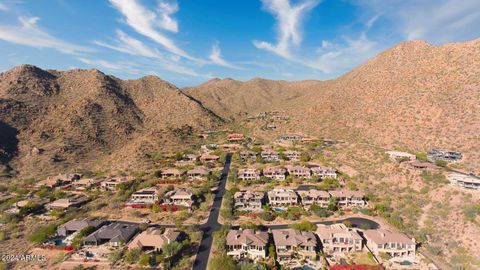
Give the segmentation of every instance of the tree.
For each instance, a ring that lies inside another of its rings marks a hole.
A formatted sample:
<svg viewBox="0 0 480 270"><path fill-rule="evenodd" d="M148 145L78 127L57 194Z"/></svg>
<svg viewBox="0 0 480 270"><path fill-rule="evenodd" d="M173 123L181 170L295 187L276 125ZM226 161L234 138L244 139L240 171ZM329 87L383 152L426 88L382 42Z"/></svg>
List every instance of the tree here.
<svg viewBox="0 0 480 270"><path fill-rule="evenodd" d="M327 209L319 206L320 205L314 204L310 207L310 211L314 212L313 213L319 217L329 217L331 214Z"/></svg>
<svg viewBox="0 0 480 270"><path fill-rule="evenodd" d="M167 244L162 247L162 251L164 255L167 268L168 269L170 269L173 258L179 253L182 248L183 247L181 243L177 242L172 242L168 244Z"/></svg>
<svg viewBox="0 0 480 270"><path fill-rule="evenodd" d="M436 160L435 163L436 165L441 167L446 168L448 164L445 160Z"/></svg>
<svg viewBox="0 0 480 270"><path fill-rule="evenodd" d="M274 244L270 244L268 248L269 253L268 253L270 258L272 258L276 259L276 248Z"/></svg>
<svg viewBox="0 0 480 270"><path fill-rule="evenodd" d="M54 225L49 225L45 226L40 226L36 228L28 238L29 241L33 243L39 244L44 242L49 238L55 234L56 228Z"/></svg>
<svg viewBox="0 0 480 270"><path fill-rule="evenodd" d="M139 262L139 265L143 266L147 266L151 264L150 255L146 254L142 254L140 258L138 264Z"/></svg>
<svg viewBox="0 0 480 270"><path fill-rule="evenodd" d="M302 153L300 159L301 162L308 162L312 159L311 158L308 154L304 153Z"/></svg>
<svg viewBox="0 0 480 270"><path fill-rule="evenodd" d="M261 218L265 221L271 221L275 220L275 215L274 217L270 211L263 211L260 215Z"/></svg>
<svg viewBox="0 0 480 270"><path fill-rule="evenodd" d="M113 264L118 261L122 258L122 250L118 249L116 250L114 250L108 254L108 258L112 264Z"/></svg>
<svg viewBox="0 0 480 270"><path fill-rule="evenodd" d="M329 203L327 209L330 211L337 211L338 209L338 198L334 197L331 197L329 201Z"/></svg>
<svg viewBox="0 0 480 270"><path fill-rule="evenodd" d="M310 222L305 220L295 224L290 224L289 227L296 230L305 231L315 231L317 227L316 225Z"/></svg>
<svg viewBox="0 0 480 270"><path fill-rule="evenodd" d="M342 223L347 227L349 228L352 227L352 223L348 220L344 220Z"/></svg>
<svg viewBox="0 0 480 270"><path fill-rule="evenodd" d="M211 260L209 263L209 270L216 270L220 269L225 270L236 270L236 264L233 258L224 253L219 253L221 254L216 254Z"/></svg>
<svg viewBox="0 0 480 270"><path fill-rule="evenodd" d="M133 248L128 250L125 255L125 261L131 264L138 262L139 258L140 260L141 250L137 248Z"/></svg>

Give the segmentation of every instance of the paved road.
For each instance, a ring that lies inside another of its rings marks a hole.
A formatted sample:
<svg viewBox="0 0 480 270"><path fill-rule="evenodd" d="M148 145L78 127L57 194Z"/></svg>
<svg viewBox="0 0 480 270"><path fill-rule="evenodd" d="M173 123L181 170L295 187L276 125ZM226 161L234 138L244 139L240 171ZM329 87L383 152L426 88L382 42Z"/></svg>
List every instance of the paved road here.
<svg viewBox="0 0 480 270"><path fill-rule="evenodd" d="M217 193L215 195L213 205L207 222L199 227L203 231L203 235L197 255L192 270L206 270L209 258L210 252L213 242L212 232L221 228L222 225L218 222L218 219L223 197L225 193L225 189L231 162L232 154L228 152L225 163L220 180Z"/></svg>

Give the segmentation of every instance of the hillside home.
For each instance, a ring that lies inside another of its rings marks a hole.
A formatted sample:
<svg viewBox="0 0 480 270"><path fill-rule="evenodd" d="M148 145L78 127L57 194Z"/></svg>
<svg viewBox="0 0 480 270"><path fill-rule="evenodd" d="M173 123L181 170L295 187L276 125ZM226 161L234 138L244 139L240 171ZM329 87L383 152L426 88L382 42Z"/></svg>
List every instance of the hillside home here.
<svg viewBox="0 0 480 270"><path fill-rule="evenodd" d="M168 168L170 169L165 169L161 171L161 178L164 179L177 179L181 177L183 173L183 172L176 168Z"/></svg>
<svg viewBox="0 0 480 270"><path fill-rule="evenodd" d="M79 180L74 182L73 182L72 186L73 186L75 190L77 190L82 191L92 187L99 186L102 180L101 179L83 178Z"/></svg>
<svg viewBox="0 0 480 270"><path fill-rule="evenodd" d="M252 168L243 168L238 170L237 177L239 180L246 181L250 181L259 180L260 178L260 171L256 169Z"/></svg>
<svg viewBox="0 0 480 270"><path fill-rule="evenodd" d="M327 167L318 166L314 166L310 168L312 176L318 177L319 179L332 178L336 179L337 178L337 174L335 169Z"/></svg>
<svg viewBox="0 0 480 270"><path fill-rule="evenodd" d="M108 178L102 182L101 183L100 185L102 190L109 191L114 191L117 189L118 185L127 183L132 181L135 179L132 177L121 177L117 178Z"/></svg>
<svg viewBox="0 0 480 270"><path fill-rule="evenodd" d="M338 198L338 206L341 207L349 208L354 207L364 207L366 206L366 202L364 199L364 193L360 192L361 191L340 190L329 191L331 197Z"/></svg>
<svg viewBox="0 0 480 270"><path fill-rule="evenodd" d="M283 260L287 260L295 258L306 259L312 259L316 258L317 240L315 236L312 232L308 232L291 229L284 229L282 230L273 230L273 239L275 243L277 257L279 261Z"/></svg>
<svg viewBox="0 0 480 270"><path fill-rule="evenodd" d="M436 165L430 162L416 160L414 161L406 162L402 163L416 170L429 172L436 173L440 172L442 169L442 167Z"/></svg>
<svg viewBox="0 0 480 270"><path fill-rule="evenodd" d="M311 205L315 204L322 207L327 207L329 203L330 198L330 194L326 191L319 190L313 189L309 189L311 190L297 190L297 194L298 193L300 197L301 203L306 209L310 209Z"/></svg>
<svg viewBox="0 0 480 270"><path fill-rule="evenodd" d="M455 173L450 173L448 176L448 180L449 180L451 184L456 185L460 187L469 189L480 190L480 178L472 174L465 174L457 173L453 172Z"/></svg>
<svg viewBox="0 0 480 270"><path fill-rule="evenodd" d="M247 191L239 191L234 194L234 209L237 210L246 211L251 212L262 211L262 203L264 200L265 195L263 192Z"/></svg>
<svg viewBox="0 0 480 270"><path fill-rule="evenodd" d="M82 195L74 194L75 195L70 195L64 198L58 199L52 202L45 205L46 209L50 210L55 209L66 209L72 207L78 207L88 202L89 200L90 199Z"/></svg>
<svg viewBox="0 0 480 270"><path fill-rule="evenodd" d="M189 208L193 205L194 200L193 199L194 196L192 191L188 189L180 188L168 192L165 194L163 199L166 204L172 205L183 206Z"/></svg>
<svg viewBox="0 0 480 270"><path fill-rule="evenodd" d="M294 177L301 178L310 178L311 176L311 171L309 168L301 166L296 166L289 165L285 166L288 172L288 174Z"/></svg>
<svg viewBox="0 0 480 270"><path fill-rule="evenodd" d="M75 181L79 180L82 176L81 174L74 173L72 174L60 174L56 176L51 176L35 184L35 187L47 187L51 188L70 184Z"/></svg>
<svg viewBox="0 0 480 270"><path fill-rule="evenodd" d="M185 154L183 155L181 160L185 162L189 162L193 163L199 160L199 156L194 154Z"/></svg>
<svg viewBox="0 0 480 270"><path fill-rule="evenodd" d="M268 167L263 170L263 175L268 178L275 180L285 180L286 178L286 174L287 172L285 168L279 167Z"/></svg>
<svg viewBox="0 0 480 270"><path fill-rule="evenodd" d="M412 161L416 160L416 156L412 154L406 152L394 151L386 151L388 152L384 152L389 156L390 160L395 161Z"/></svg>
<svg viewBox="0 0 480 270"><path fill-rule="evenodd" d="M274 124L268 123L270 124L266 124L265 127L265 129L270 130L274 130L278 127Z"/></svg>
<svg viewBox="0 0 480 270"><path fill-rule="evenodd" d="M378 256L381 253L385 253L393 257L402 257L406 256L415 255L416 248L416 244L415 239L411 239L402 233L398 232L393 232L388 230L382 229L376 230L368 230L364 231L364 236L366 240L366 245L370 250L373 253Z"/></svg>
<svg viewBox="0 0 480 270"><path fill-rule="evenodd" d="M226 239L226 243L227 255L231 256L236 259L239 260L247 258L251 260L264 259L267 255L267 249L269 238L268 233L263 231L257 231L250 229L244 230L229 230Z"/></svg>
<svg viewBox="0 0 480 270"><path fill-rule="evenodd" d="M256 161L257 156L255 152L251 151L241 151L239 154L240 160L244 162L249 161Z"/></svg>
<svg viewBox="0 0 480 270"><path fill-rule="evenodd" d="M263 150L260 155L263 160L267 162L275 162L279 160L279 156L277 151L273 150Z"/></svg>
<svg viewBox="0 0 480 270"><path fill-rule="evenodd" d="M436 149L432 149L427 153L427 157L429 161L434 162L438 160L441 160L449 162L455 162L460 161L463 157L462 153L448 150Z"/></svg>
<svg viewBox="0 0 480 270"><path fill-rule="evenodd" d="M318 224L316 232L320 240L322 247L323 251L328 253L339 252L358 252L362 250L363 246L363 239L355 229L348 228L348 227L341 223L335 223L337 224L328 225Z"/></svg>
<svg viewBox="0 0 480 270"><path fill-rule="evenodd" d="M100 245L107 244L114 247L118 247L122 245L127 243L139 230L138 224L118 221L114 222L102 227L96 231L84 238L84 245L89 246L96 246Z"/></svg>
<svg viewBox="0 0 480 270"><path fill-rule="evenodd" d="M100 227L106 223L106 221L102 219L84 218L82 219L77 219L71 220L61 225L57 228L57 235L65 237L88 227L93 227L96 229L100 228Z"/></svg>
<svg viewBox="0 0 480 270"><path fill-rule="evenodd" d="M231 142L237 142L245 140L245 135L240 133L232 133L227 136L227 140Z"/></svg>
<svg viewBox="0 0 480 270"><path fill-rule="evenodd" d="M287 151L285 151L284 154L287 159L291 161L296 162L300 161L301 153L299 151L289 150Z"/></svg>
<svg viewBox="0 0 480 270"><path fill-rule="evenodd" d="M137 191L133 193L130 197L130 200L125 205L129 206L152 205L158 202L160 193L160 189L157 187L148 187L150 188L145 188Z"/></svg>
<svg viewBox="0 0 480 270"><path fill-rule="evenodd" d="M281 209L296 205L299 203L299 198L297 194L294 190L290 190L276 188L268 192L268 198L270 206Z"/></svg>
<svg viewBox="0 0 480 270"><path fill-rule="evenodd" d="M220 157L216 155L213 155L205 154L200 157L200 161L203 163L214 163L218 161Z"/></svg>
<svg viewBox="0 0 480 270"><path fill-rule="evenodd" d="M285 135L281 135L279 139L282 141L295 142L297 142L303 139L303 137L302 135L294 134L283 134Z"/></svg>
<svg viewBox="0 0 480 270"><path fill-rule="evenodd" d="M206 169L201 167L198 167L191 170L187 171L187 176L188 178L193 180L198 179L202 179L206 177L207 177L210 172Z"/></svg>
<svg viewBox="0 0 480 270"><path fill-rule="evenodd" d="M137 235L128 245L129 249L137 248L143 251L149 251L151 250L159 252L164 245L172 243L178 240L181 233L173 229L169 228L162 230L158 228L153 228L151 227Z"/></svg>

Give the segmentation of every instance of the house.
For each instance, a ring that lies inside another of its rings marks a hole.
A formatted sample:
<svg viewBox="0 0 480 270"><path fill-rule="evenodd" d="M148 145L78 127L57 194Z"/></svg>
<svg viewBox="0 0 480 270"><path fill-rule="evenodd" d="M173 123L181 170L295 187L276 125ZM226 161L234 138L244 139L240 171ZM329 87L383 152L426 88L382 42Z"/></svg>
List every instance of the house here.
<svg viewBox="0 0 480 270"><path fill-rule="evenodd" d="M61 225L57 228L57 235L66 237L67 236L80 231L88 227L93 227L96 229L100 228L100 227L106 223L106 221L102 219L84 218L82 219L77 219L71 220Z"/></svg>
<svg viewBox="0 0 480 270"><path fill-rule="evenodd" d="M416 160L414 161L407 162L401 163L407 165L416 170L423 171L425 171L435 173L440 172L442 169L443 168L439 166L432 163L423 161Z"/></svg>
<svg viewBox="0 0 480 270"><path fill-rule="evenodd" d="M341 190L334 190L332 191L328 191L332 198L333 197L338 199L338 206L347 208L354 207L365 207L367 202L363 199L365 194L359 191Z"/></svg>
<svg viewBox="0 0 480 270"><path fill-rule="evenodd" d="M178 189L176 189L168 192L164 195L163 199L164 203L172 205L183 206L189 208L193 205L193 192L190 190L182 188Z"/></svg>
<svg viewBox="0 0 480 270"><path fill-rule="evenodd" d="M72 207L77 207L82 205L89 201L90 200L86 197L82 195L74 194L76 195L70 195L64 198L59 199L52 202L48 204L46 204L46 208L49 210L56 209L66 209Z"/></svg>
<svg viewBox="0 0 480 270"><path fill-rule="evenodd" d="M395 161L412 161L416 160L416 156L412 154L406 152L394 151L386 151L388 152L384 152L389 156L390 160Z"/></svg>
<svg viewBox="0 0 480 270"><path fill-rule="evenodd" d="M285 151L284 154L287 159L291 161L297 162L300 161L301 153L299 151L289 150L287 151Z"/></svg>
<svg viewBox="0 0 480 270"><path fill-rule="evenodd" d="M311 171L309 168L301 166L296 166L288 165L286 166L285 166L289 174L295 177L302 178L310 178L311 176Z"/></svg>
<svg viewBox="0 0 480 270"><path fill-rule="evenodd" d="M279 160L279 156L277 151L273 150L265 150L260 153L262 159L267 162L275 162Z"/></svg>
<svg viewBox="0 0 480 270"><path fill-rule="evenodd" d="M270 206L277 208L287 208L291 206L297 205L299 201L299 198L297 194L294 190L282 189L276 188L268 192L268 198Z"/></svg>
<svg viewBox="0 0 480 270"><path fill-rule="evenodd" d="M268 178L275 180L285 180L286 178L286 174L287 172L285 168L277 167L268 167L263 170L263 175Z"/></svg>
<svg viewBox="0 0 480 270"><path fill-rule="evenodd" d="M226 239L226 243L227 255L231 256L238 260L247 258L251 260L255 260L260 258L264 259L267 255L267 249L269 237L268 233L264 231L257 231L250 229L243 230L229 230Z"/></svg>
<svg viewBox="0 0 480 270"><path fill-rule="evenodd" d="M427 153L427 157L429 161L434 162L438 160L441 160L449 162L455 162L460 161L463 157L462 153L448 150L436 149L434 148Z"/></svg>
<svg viewBox="0 0 480 270"><path fill-rule="evenodd" d="M303 138L303 136L302 135L294 134L283 134L285 135L281 135L279 139L282 141L295 142L301 141Z"/></svg>
<svg viewBox="0 0 480 270"><path fill-rule="evenodd" d="M317 240L315 236L312 232L308 232L291 229L285 229L281 230L273 230L273 240L275 244L278 261L284 260L288 260L293 258L308 259L312 259L316 258Z"/></svg>
<svg viewBox="0 0 480 270"><path fill-rule="evenodd" d="M176 179L181 177L183 173L183 172L176 168L168 168L170 169L165 169L161 171L161 178L164 179Z"/></svg>
<svg viewBox="0 0 480 270"><path fill-rule="evenodd" d="M169 228L163 229L151 227L137 235L128 245L129 249L137 248L143 251L150 251L148 250L160 251L164 245L172 243L178 240L181 233L173 229Z"/></svg>
<svg viewBox="0 0 480 270"><path fill-rule="evenodd" d="M480 190L480 178L472 174L465 174L459 173L453 172L455 173L451 173L447 176L449 181L453 184L459 186L463 188L478 190Z"/></svg>
<svg viewBox="0 0 480 270"><path fill-rule="evenodd" d="M118 221L116 221L102 227L96 231L84 238L84 245L89 246L96 246L108 243L109 245L114 247L118 247L129 242L130 239L137 233L139 229L138 224Z"/></svg>
<svg viewBox="0 0 480 270"><path fill-rule="evenodd" d="M239 191L234 194L234 209L237 210L252 212L261 211L262 209L262 203L264 200L265 195L263 192L247 191Z"/></svg>
<svg viewBox="0 0 480 270"><path fill-rule="evenodd" d="M330 225L318 224L316 232L320 240L322 247L323 251L327 253L340 252L360 252L363 248L363 239L355 229L349 228L345 225L341 223L336 223Z"/></svg>
<svg viewBox="0 0 480 270"><path fill-rule="evenodd" d="M184 154L182 157L182 161L186 162L190 162L193 163L199 160L199 156L198 156L194 154Z"/></svg>
<svg viewBox="0 0 480 270"><path fill-rule="evenodd" d="M200 161L203 163L208 163L217 162L219 160L219 156L215 155L214 155L205 154L200 157Z"/></svg>
<svg viewBox="0 0 480 270"><path fill-rule="evenodd" d="M314 166L310 168L311 172L312 175L317 177L320 179L331 178L335 179L337 178L337 174L335 169L327 167L318 166Z"/></svg>
<svg viewBox="0 0 480 270"><path fill-rule="evenodd" d="M241 151L239 154L240 160L245 162L246 161L256 161L257 156L255 152L251 151Z"/></svg>
<svg viewBox="0 0 480 270"><path fill-rule="evenodd" d="M193 180L196 179L202 179L206 177L210 172L206 169L202 167L198 167L191 170L187 171L187 176L188 178Z"/></svg>
<svg viewBox="0 0 480 270"><path fill-rule="evenodd" d="M100 185L101 179L83 178L79 180L74 182L73 182L72 186L73 186L75 190L77 190L82 191L95 186Z"/></svg>
<svg viewBox="0 0 480 270"><path fill-rule="evenodd" d="M245 135L240 133L232 133L227 136L227 140L231 142L236 142L243 141L245 139Z"/></svg>
<svg viewBox="0 0 480 270"><path fill-rule="evenodd" d="M16 202L12 204L6 209L5 208L4 212L12 214L18 214L22 208L28 205L29 205L30 201L28 200L22 200L17 202Z"/></svg>
<svg viewBox="0 0 480 270"><path fill-rule="evenodd" d="M134 180L134 178L132 177L122 177L118 178L109 178L100 183L101 189L102 189L106 191L114 191L117 189L118 185L122 184L127 183Z"/></svg>
<svg viewBox="0 0 480 270"><path fill-rule="evenodd" d="M227 144L223 144L219 146L228 151L236 151L242 148L242 145L238 144L233 144L231 143Z"/></svg>
<svg viewBox="0 0 480 270"><path fill-rule="evenodd" d="M402 257L406 256L415 255L416 247L416 243L415 239L411 239L404 234L399 232L393 232L389 230L383 229L376 230L364 230L364 236L366 240L366 245L370 250L373 253L378 256L381 253L385 253L393 257Z"/></svg>
<svg viewBox="0 0 480 270"><path fill-rule="evenodd" d="M237 177L239 180L248 181L260 180L260 171L256 169L252 168L244 168L238 170Z"/></svg>
<svg viewBox="0 0 480 270"><path fill-rule="evenodd" d="M310 209L310 207L314 204L315 204L321 207L327 207L329 203L330 199L330 194L326 191L318 190L314 189L310 189L308 190L297 190L297 194L298 193L300 197L301 203L306 209Z"/></svg>
<svg viewBox="0 0 480 270"><path fill-rule="evenodd" d="M37 183L36 183L35 187L47 187L51 188L64 185L71 184L71 183L80 179L82 175L80 174L74 173L72 174L60 174L56 176L51 176Z"/></svg>
<svg viewBox="0 0 480 270"><path fill-rule="evenodd" d="M154 204L159 201L160 189L157 187L148 187L150 188L145 188L137 191L133 193L130 197L130 200L125 204L128 206L133 206L131 207L140 206L145 206Z"/></svg>

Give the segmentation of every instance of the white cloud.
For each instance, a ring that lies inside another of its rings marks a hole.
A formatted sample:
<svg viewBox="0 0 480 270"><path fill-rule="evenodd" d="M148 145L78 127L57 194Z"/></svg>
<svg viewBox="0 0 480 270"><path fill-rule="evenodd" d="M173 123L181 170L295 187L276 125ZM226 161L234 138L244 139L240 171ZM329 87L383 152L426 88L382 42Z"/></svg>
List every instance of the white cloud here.
<svg viewBox="0 0 480 270"><path fill-rule="evenodd" d="M292 57L290 49L292 45L298 46L301 42L302 38L301 31L301 25L308 11L314 8L320 2L317 0L303 0L299 3L295 5L291 5L290 0L262 0L263 8L275 16L278 24L277 26L278 38L277 44L273 44L265 41L254 41L255 46L260 49L264 49L287 59L291 59Z"/></svg>
<svg viewBox="0 0 480 270"><path fill-rule="evenodd" d="M136 0L110 0L110 3L125 16L127 24L140 34L150 38L161 45L167 50L172 53L190 60L197 61L197 60L181 49L169 38L158 30L162 29L171 31L175 30L174 32L178 30L177 23L170 16L173 9L171 4L163 4L163 8L167 7L167 10L159 11L157 13L153 12L142 5ZM159 5L159 10L162 9L162 4Z"/></svg>
<svg viewBox="0 0 480 270"><path fill-rule="evenodd" d="M135 69L129 64L122 62L115 63L104 60L98 59L94 60L82 57L78 57L77 59L83 63L93 67L109 69L110 70L120 71L125 72L132 74L137 74L140 72L139 71Z"/></svg>
<svg viewBox="0 0 480 270"><path fill-rule="evenodd" d="M173 18L170 16L175 13L179 10L178 3L176 2L169 2L171 3L160 1L158 7L158 11L160 19L158 23L159 27L166 30L177 33L178 31L178 25L177 21Z"/></svg>
<svg viewBox="0 0 480 270"><path fill-rule="evenodd" d="M439 44L450 42L464 41L480 37L480 1L476 0L426 0L422 1L408 0L395 0L391 1L371 0L354 0L353 2L366 8L366 11L371 11L384 14L383 18L391 20L394 29L402 34L407 39L424 39L432 43Z"/></svg>
<svg viewBox="0 0 480 270"><path fill-rule="evenodd" d="M221 54L221 50L218 44L216 43L215 43L212 48L212 51L210 55L209 54L209 59L215 64L221 66L234 69L242 69L228 62L224 59L222 58Z"/></svg>
<svg viewBox="0 0 480 270"><path fill-rule="evenodd" d="M39 17L33 17L19 16L17 20L21 23L18 25L0 25L0 39L14 43L39 48L51 48L67 54L78 54L82 52L92 51L90 49L85 47L76 45L53 36L38 26Z"/></svg>
<svg viewBox="0 0 480 270"><path fill-rule="evenodd" d="M0 2L0 11L9 11L9 7L3 3Z"/></svg>
<svg viewBox="0 0 480 270"><path fill-rule="evenodd" d="M110 44L100 41L94 41L94 43L100 46L104 47L121 52L126 53L131 55L140 56L151 58L164 59L163 55L157 50L149 47L139 40L133 38L120 30L115 31L117 35L117 39L114 44Z"/></svg>

